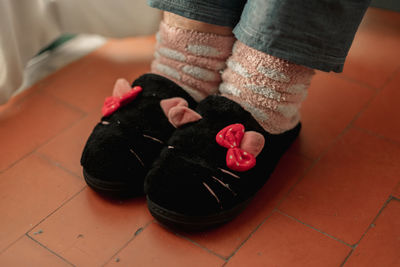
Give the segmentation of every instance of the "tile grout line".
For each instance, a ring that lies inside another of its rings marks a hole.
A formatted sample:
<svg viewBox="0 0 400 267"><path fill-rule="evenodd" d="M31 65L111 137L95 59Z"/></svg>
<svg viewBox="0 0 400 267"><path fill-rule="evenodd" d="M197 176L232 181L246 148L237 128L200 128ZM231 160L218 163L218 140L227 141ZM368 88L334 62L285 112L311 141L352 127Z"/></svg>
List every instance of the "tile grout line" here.
<svg viewBox="0 0 400 267"><path fill-rule="evenodd" d="M65 202L58 206L58 207L43 218L37 223L28 230L25 233L25 234L33 239L35 239L29 235L29 231L30 232L35 228L38 226L47 219L54 214L63 207L77 196L83 191L87 188L87 185L84 185L81 189L74 194L68 199Z"/></svg>
<svg viewBox="0 0 400 267"><path fill-rule="evenodd" d="M400 72L400 68L397 68L386 80L373 94L372 96L358 112L352 119L349 123L343 130L332 142L327 148L324 152L321 153L321 157L325 155L335 143L339 140L351 129L364 129L355 125L355 123L361 116L369 107L379 94L396 76L397 73Z"/></svg>
<svg viewBox="0 0 400 267"><path fill-rule="evenodd" d="M354 125L353 128L368 135L369 135L390 143L393 145L398 146L400 146L400 143L397 141L385 136L365 128L358 126Z"/></svg>
<svg viewBox="0 0 400 267"><path fill-rule="evenodd" d="M391 196L389 196L389 197L385 202L378 212L377 214L367 228L360 238L355 244L354 247L346 257L340 267L342 267L346 264L348 260L354 252L364 237L369 231L372 227L373 228L376 221L379 217L383 211L392 200L394 199L396 199Z"/></svg>
<svg viewBox="0 0 400 267"><path fill-rule="evenodd" d="M87 116L89 112L84 111L73 105L67 102L62 99L58 98L57 95L54 95L48 92L47 93L43 87L42 89L42 93L46 95L50 98L53 99L60 104L67 108L79 113L83 114Z"/></svg>
<svg viewBox="0 0 400 267"><path fill-rule="evenodd" d="M345 258L340 266L341 267L343 267L354 252L355 250L355 248L352 248L351 250Z"/></svg>
<svg viewBox="0 0 400 267"><path fill-rule="evenodd" d="M370 229L374 227L373 226L378 218L387 206L393 199L394 198L390 195L378 212L376 216L374 217L372 221L367 228L358 241L356 242L355 247L359 246L357 245L359 244Z"/></svg>
<svg viewBox="0 0 400 267"><path fill-rule="evenodd" d="M188 237L187 237L182 234L177 232L173 232L176 236L188 241L198 247L211 254L221 259L226 262L224 264L228 263L227 262L227 258L223 257L225 256L219 255L219 254L204 246L193 240Z"/></svg>
<svg viewBox="0 0 400 267"><path fill-rule="evenodd" d="M67 168L60 163L51 159L44 154L37 151L34 151L33 154L37 155L37 156L46 161L51 165L52 165L62 170L75 177L79 179L79 181L82 181L82 177Z"/></svg>
<svg viewBox="0 0 400 267"><path fill-rule="evenodd" d="M24 235L29 235L28 233L31 231L45 220L52 215L69 202L84 190L87 186L88 185L85 185L78 191L69 198L64 202L56 208L53 211L46 215L35 224L31 227L21 236L12 242L8 245L2 250L0 251L0 255L1 254L8 249L13 245Z"/></svg>
<svg viewBox="0 0 400 267"><path fill-rule="evenodd" d="M280 206L286 199L289 195L294 189L304 178L314 167L319 161L319 158L315 159L311 162L311 163L304 171L304 172L297 180L288 190L282 197L275 206L275 209L278 209Z"/></svg>
<svg viewBox="0 0 400 267"><path fill-rule="evenodd" d="M396 201L400 201L400 198L399 198L395 196L391 195L392 199L392 200Z"/></svg>
<svg viewBox="0 0 400 267"><path fill-rule="evenodd" d="M17 99L16 103L14 105L18 106L22 104L30 99L36 95L40 95L39 94L42 90L42 88L39 88L37 89L20 99ZM0 169L0 174L4 173L5 172L11 168L18 162L33 153L33 150L32 150L18 159L14 162L13 162L5 168L1 170Z"/></svg>
<svg viewBox="0 0 400 267"><path fill-rule="evenodd" d="M111 262L111 260L115 257L124 249L140 234L149 226L154 223L155 223L155 220L152 220L148 222L143 226L138 228L130 239L118 249L117 250L109 259L105 261L105 263L101 265L102 267Z"/></svg>
<svg viewBox="0 0 400 267"><path fill-rule="evenodd" d="M34 242L51 253L52 254L59 258L66 263L72 266L76 266L75 265L71 263L66 259L61 256L44 245L30 236L26 233L25 236L26 236Z"/></svg>
<svg viewBox="0 0 400 267"><path fill-rule="evenodd" d="M357 85L372 91L376 91L379 90L379 86L377 87L374 86L360 80L352 78L343 73L339 74L338 74L335 76L342 80L347 81L354 84L358 84ZM390 75L389 76L390 78Z"/></svg>
<svg viewBox="0 0 400 267"><path fill-rule="evenodd" d="M232 252L230 256L226 258L226 263L222 266L225 266L229 261L241 248L255 233L265 222L265 221L271 217L274 212L278 210L278 208L280 205L286 198L294 188L306 175L315 165L317 162L316 158L314 160L306 158L307 160L311 161L311 163L309 167L305 169L303 174L301 175L300 176L294 184L280 200L275 206L273 210L266 215L261 221L248 235L238 247ZM302 156L303 155L294 154L298 156Z"/></svg>
<svg viewBox="0 0 400 267"><path fill-rule="evenodd" d="M83 120L87 118L89 116L90 112L86 112L62 100L51 94L44 91L44 88L40 87L35 90L35 92L33 92L29 95L19 100L16 104L20 105L24 102L28 101L33 97L42 93L48 96L49 98L53 99L57 102L63 106L76 112L81 114L82 116L72 123L65 128L61 130L53 136L46 140L42 143L40 144L31 151L27 153L9 165L4 169L0 170L0 174L8 170L21 161L35 152L39 149L44 146L57 137L63 133L67 131ZM34 85L39 85L39 83L43 81L39 81Z"/></svg>
<svg viewBox="0 0 400 267"><path fill-rule="evenodd" d="M15 161L6 167L5 169L1 170L1 173L4 173L13 167L21 161L25 159L34 153L36 149L33 150L25 154Z"/></svg>
<svg viewBox="0 0 400 267"><path fill-rule="evenodd" d="M20 94L26 93L26 95L19 99L14 99L15 103L12 104L12 106L18 106L27 101L31 98L36 95L38 95L42 92L43 88L42 89L40 85L38 88L30 88L25 90L18 94L11 97L4 105L6 105L11 101L13 101L13 98L17 98ZM6 112L7 109L5 109L1 112ZM0 105L1 108L3 106L1 105ZM28 90L30 91L32 92L28 92Z"/></svg>
<svg viewBox="0 0 400 267"><path fill-rule="evenodd" d="M313 158L308 155L306 155L306 154L299 151L289 151L287 152L296 156L302 157L307 160L311 162L314 162L315 160L315 158Z"/></svg>
<svg viewBox="0 0 400 267"><path fill-rule="evenodd" d="M273 214L277 209L275 208L252 230L249 234L239 245L231 254L226 260L226 262L222 267L226 266L234 255L242 248L245 244L258 230Z"/></svg>
<svg viewBox="0 0 400 267"><path fill-rule="evenodd" d="M15 240L11 242L11 243L1 250L0 251L0 255L4 253L12 246L17 242L22 239L25 235L25 233L24 233Z"/></svg>
<svg viewBox="0 0 400 267"><path fill-rule="evenodd" d="M396 75L400 70L400 68L397 68L386 80L381 86L382 87L378 87L376 91L374 92L372 96L367 102L359 111L353 118L350 122L345 129L348 128L354 127L354 124L357 119L361 116L370 105L373 101L381 92L396 76Z"/></svg>
<svg viewBox="0 0 400 267"><path fill-rule="evenodd" d="M30 229L25 233L27 234L44 221L51 216L68 203L77 196L88 187L87 186L86 183L81 189L74 194L68 199L63 203L57 207L54 211L51 212Z"/></svg>
<svg viewBox="0 0 400 267"><path fill-rule="evenodd" d="M355 83L363 87L370 88L368 89L376 91L380 91L395 77L396 77L397 72L400 72L400 68L398 65L393 71L392 73L388 73L388 77L382 83L382 84L376 87L365 82L350 77L345 74L339 75L337 76L342 76L342 79Z"/></svg>
<svg viewBox="0 0 400 267"><path fill-rule="evenodd" d="M66 131L67 131L73 127L84 119L87 118L88 114L85 114L84 116L80 118L76 121L69 125L64 129L63 129L58 133L50 138L46 140L42 143L40 144L32 150L25 154L15 161L8 166L0 172L1 173L2 173L10 169L24 159L38 151L41 148L46 145L60 135Z"/></svg>
<svg viewBox="0 0 400 267"><path fill-rule="evenodd" d="M281 213L280 214L289 218L301 224L318 232L334 240L339 242L340 243L349 247L352 249L356 246L355 245L351 245L348 243L342 240L327 233L326 233L319 229L313 226L303 222L296 218L292 216L287 214L280 210L275 211L279 213Z"/></svg>

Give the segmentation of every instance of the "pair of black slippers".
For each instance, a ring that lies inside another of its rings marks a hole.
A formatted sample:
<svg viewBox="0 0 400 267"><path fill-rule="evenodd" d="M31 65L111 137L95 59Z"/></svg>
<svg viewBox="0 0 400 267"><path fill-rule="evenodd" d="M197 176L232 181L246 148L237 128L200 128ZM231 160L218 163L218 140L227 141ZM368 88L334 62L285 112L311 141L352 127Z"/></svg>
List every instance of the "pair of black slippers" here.
<svg viewBox="0 0 400 267"><path fill-rule="evenodd" d="M103 195L115 198L135 197L146 194L149 211L156 219L167 226L187 231L202 230L220 225L229 221L239 214L268 179L282 155L299 134L300 124L290 131L277 135L266 132L251 115L238 104L224 97L212 95L197 103L177 84L161 76L153 74L145 74L137 79L129 88L121 82L114 89L114 96L107 99L102 111L104 115L91 134L84 149L81 160L85 180L92 189Z"/></svg>

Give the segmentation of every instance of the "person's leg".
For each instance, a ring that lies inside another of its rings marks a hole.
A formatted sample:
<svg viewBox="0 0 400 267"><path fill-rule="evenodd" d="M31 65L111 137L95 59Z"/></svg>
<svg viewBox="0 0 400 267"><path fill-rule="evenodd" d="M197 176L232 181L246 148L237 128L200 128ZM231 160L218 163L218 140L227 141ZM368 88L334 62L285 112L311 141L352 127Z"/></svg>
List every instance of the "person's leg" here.
<svg viewBox="0 0 400 267"><path fill-rule="evenodd" d="M299 123L300 119L299 109L302 101L307 97L307 90L314 72L312 69L283 60L264 53L250 47L237 40L233 51L233 55L228 60L228 67L222 75L223 81L219 89L222 95L238 103L253 115L253 116L266 131L275 134L280 134L293 128Z"/></svg>
<svg viewBox="0 0 400 267"><path fill-rule="evenodd" d="M333 1L329 0L306 0L302 1L290 0L249 0L244 8L240 21L234 29L234 33L238 40L255 49L281 59L287 60L293 63L315 69L327 71L341 72L348 52L358 27L371 0L354 1L350 0Z"/></svg>
<svg viewBox="0 0 400 267"><path fill-rule="evenodd" d="M218 87L221 81L220 71L225 68L225 62L231 52L232 46L235 40L232 33L232 28L228 27L215 25L193 20L171 13L165 12L157 36L157 43L155 55L155 59L152 64L152 72L162 75L172 80L181 86L198 101L204 99L207 95L214 94L218 91Z"/></svg>
<svg viewBox="0 0 400 267"><path fill-rule="evenodd" d="M314 69L339 72L342 70L345 58L352 42L357 28L370 0L360 1L303 1L287 0L283 1L271 0L266 1L258 0L249 0L246 5L240 21L233 31L238 39L233 50L233 54L228 61L228 67L223 74L223 82L220 87L221 94L239 103L255 117L265 130L272 133L279 134L291 129L299 123L300 119L299 108L306 95Z"/></svg>
<svg viewBox="0 0 400 267"><path fill-rule="evenodd" d="M193 230L201 230L219 225L232 219L241 212L251 199L267 181L279 160L298 135L301 127L299 120L299 107L306 94L314 69L340 71L357 27L367 6L367 1L289 0L248 0L239 23L234 29L234 33L238 40L227 63L228 68L224 71L220 88L222 95L208 96L197 105L196 111L198 120L182 127L177 128L169 140L169 147L162 150L145 180L145 190L149 209L155 218L171 227ZM186 2L177 0L165 0L164 2Z"/></svg>
<svg viewBox="0 0 400 267"><path fill-rule="evenodd" d="M230 55L234 39L231 27L221 26L206 23L186 18L169 12L165 12L157 36L157 43L154 61L152 63L152 72L166 77L172 80L181 86L198 101L204 99L207 95L214 94L218 91L218 87L221 81L220 71L225 68L225 61Z"/></svg>
<svg viewBox="0 0 400 267"><path fill-rule="evenodd" d="M233 36L232 29L234 28L230 27L207 23L200 21L191 19L169 12L165 11L163 18L165 23L172 27L176 27L189 30L220 35L227 36Z"/></svg>
<svg viewBox="0 0 400 267"><path fill-rule="evenodd" d="M155 55L156 57L152 65L152 72L162 75L178 83L198 101L202 100L208 95L217 93L221 78L220 71L226 67L225 61L231 53L231 49L235 39L232 33L232 29L238 22L246 0L218 1L204 1L192 0L188 1L176 0L148 0L149 5L165 11L164 19L160 26L158 37L158 42Z"/></svg>

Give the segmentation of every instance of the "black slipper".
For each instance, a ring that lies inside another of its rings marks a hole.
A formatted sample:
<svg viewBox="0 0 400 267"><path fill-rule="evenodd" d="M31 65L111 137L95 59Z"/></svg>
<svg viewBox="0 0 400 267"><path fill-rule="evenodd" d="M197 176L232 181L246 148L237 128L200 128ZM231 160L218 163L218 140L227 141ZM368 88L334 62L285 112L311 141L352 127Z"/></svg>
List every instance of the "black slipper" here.
<svg viewBox="0 0 400 267"><path fill-rule="evenodd" d="M301 127L300 123L293 129L278 135L270 134L263 129L251 115L238 104L226 98L219 96L209 96L198 104L196 111L202 118L197 121L179 126L168 141L168 147L164 148L145 179L145 191L147 195L148 208L153 216L162 223L169 227L190 231L202 230L220 225L231 220L242 211L261 187L265 184L281 157L298 135ZM255 162L250 152L258 155ZM262 145L259 139L266 140Z"/></svg>
<svg viewBox="0 0 400 267"><path fill-rule="evenodd" d="M97 192L110 197L130 197L143 194L144 179L153 162L160 152L175 129L169 122L160 106L160 101L174 97L180 97L186 100L190 108L196 107L197 103L180 87L173 82L161 76L153 74L145 74L133 82L131 91L127 101L123 102L117 98L117 103L112 102L116 97L107 98L107 104L103 108L103 116L100 122L96 125L85 146L81 159L84 177L88 185ZM131 89L128 83L128 90Z"/></svg>

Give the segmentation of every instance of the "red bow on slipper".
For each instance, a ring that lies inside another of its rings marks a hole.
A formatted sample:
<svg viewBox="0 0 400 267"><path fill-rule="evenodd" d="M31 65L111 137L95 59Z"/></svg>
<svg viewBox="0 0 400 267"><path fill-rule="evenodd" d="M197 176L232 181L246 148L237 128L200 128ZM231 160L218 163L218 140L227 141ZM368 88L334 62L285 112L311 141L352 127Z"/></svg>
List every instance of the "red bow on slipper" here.
<svg viewBox="0 0 400 267"><path fill-rule="evenodd" d="M241 124L233 124L226 127L219 132L216 137L216 142L220 145L228 149L226 157L226 161L227 167L235 171L243 172L248 170L252 168L256 165L256 156L260 153L264 146L265 141L263 136L259 133L252 131L245 132L245 127Z"/></svg>
<svg viewBox="0 0 400 267"><path fill-rule="evenodd" d="M114 86L113 95L114 96L107 97L102 108L102 112L103 116L108 116L115 112L117 110L122 106L127 104L136 98L138 94L143 90L140 86L136 86L132 88L130 86L129 82L123 79L119 79Z"/></svg>

